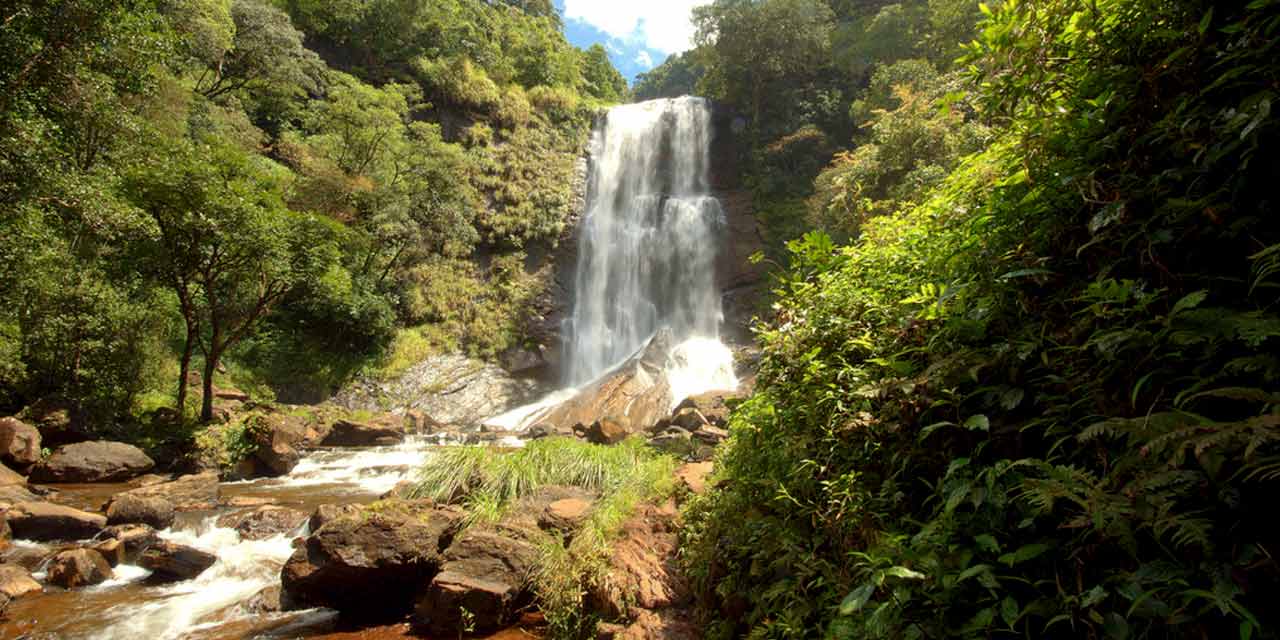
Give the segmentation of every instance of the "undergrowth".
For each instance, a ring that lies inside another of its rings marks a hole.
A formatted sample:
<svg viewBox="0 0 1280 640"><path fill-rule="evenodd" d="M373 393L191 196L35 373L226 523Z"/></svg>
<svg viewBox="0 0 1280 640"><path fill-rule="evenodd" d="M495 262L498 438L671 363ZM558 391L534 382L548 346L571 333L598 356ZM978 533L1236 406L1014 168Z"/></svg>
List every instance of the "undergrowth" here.
<svg viewBox="0 0 1280 640"><path fill-rule="evenodd" d="M538 605L546 620L550 638L582 638L594 633L596 620L585 609L583 599L587 586L601 577L607 568L612 544L625 521L644 503L659 502L672 495L676 487L674 473L678 461L649 449L643 438L633 438L613 446L594 445L569 438L550 438L529 441L523 448L511 451L480 447L452 447L435 454L422 468L417 484L407 494L413 498L426 498L465 506L469 525L501 522L521 499L535 494L540 488L553 485L576 487L600 493L587 518L568 541L547 535L539 545L539 563L532 577Z"/></svg>
<svg viewBox="0 0 1280 640"><path fill-rule="evenodd" d="M1247 638L1274 637L1280 576L1266 505L1280 477L1280 235L1270 192L1280 173L1264 153L1280 136L1273 116L1280 2L1009 1L991 10L968 61L982 115L997 134L988 149L967 158L916 206L867 220L852 245L838 248L818 232L790 244L793 269L778 288L777 316L759 334L764 351L756 394L736 410L717 464L724 488L690 503L685 551L711 637L842 638Z"/></svg>

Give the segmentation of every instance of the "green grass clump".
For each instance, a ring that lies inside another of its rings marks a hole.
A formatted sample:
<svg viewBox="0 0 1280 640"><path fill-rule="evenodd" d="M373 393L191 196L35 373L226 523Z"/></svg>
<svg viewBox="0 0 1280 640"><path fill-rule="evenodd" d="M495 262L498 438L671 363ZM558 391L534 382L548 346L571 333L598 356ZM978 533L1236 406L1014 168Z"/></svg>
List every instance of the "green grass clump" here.
<svg viewBox="0 0 1280 640"><path fill-rule="evenodd" d="M586 586L601 578L607 569L612 546L624 522L644 503L662 501L674 493L676 460L649 449L642 438L632 438L616 446L594 445L567 438L548 438L529 442L524 448L508 452L482 447L458 447L444 450L427 462L410 496L464 504L471 523L499 522L514 503L548 485L568 485L601 493L587 520L568 542L549 536L540 544L540 561L533 577L538 604L548 623L548 636L558 638L581 637L594 629L595 618L586 612L582 602Z"/></svg>

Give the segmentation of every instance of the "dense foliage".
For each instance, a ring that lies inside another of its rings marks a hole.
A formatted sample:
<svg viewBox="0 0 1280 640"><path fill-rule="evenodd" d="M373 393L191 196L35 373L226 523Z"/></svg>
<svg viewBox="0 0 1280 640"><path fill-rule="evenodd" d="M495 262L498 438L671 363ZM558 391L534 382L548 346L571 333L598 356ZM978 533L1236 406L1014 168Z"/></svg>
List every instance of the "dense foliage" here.
<svg viewBox="0 0 1280 640"><path fill-rule="evenodd" d="M817 181L814 216L835 222L851 243L839 248L817 231L790 243L792 267L779 286L775 318L760 331L764 355L757 392L733 416L731 444L717 460L722 488L692 507L687 559L715 637L1151 637L1274 637L1280 578L1265 502L1280 480L1280 313L1280 233L1270 190L1280 171L1265 152L1280 134L1270 109L1277 96L1280 2L1012 0L987 9L959 76L909 71L927 87L895 79L863 94L871 129ZM951 31L894 27L906 53L881 53L874 77L906 71L885 65ZM883 6L865 32L879 32L878 20L910 18L911 4ZM858 45L891 50L892 39Z"/></svg>
<svg viewBox="0 0 1280 640"><path fill-rule="evenodd" d="M225 368L240 386L299 399L322 397L358 370L373 371L404 356L394 350L456 348L490 356L522 340L522 306L546 285L546 273L526 255L554 248L573 209L573 176L596 109L627 94L627 86L600 46L583 51L568 45L550 2L462 0L335 2L244 0L19 0L0 10L0 215L0 411L15 411L39 397L61 395L95 414L103 425L167 403L188 410L188 381L203 380L203 418L209 419L213 378Z"/></svg>

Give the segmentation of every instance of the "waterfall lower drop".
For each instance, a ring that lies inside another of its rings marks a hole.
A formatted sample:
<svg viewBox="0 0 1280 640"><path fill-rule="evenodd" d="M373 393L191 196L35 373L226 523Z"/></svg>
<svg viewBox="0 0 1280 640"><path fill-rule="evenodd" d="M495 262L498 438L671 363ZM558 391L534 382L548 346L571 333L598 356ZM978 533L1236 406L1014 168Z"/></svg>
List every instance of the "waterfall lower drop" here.
<svg viewBox="0 0 1280 640"><path fill-rule="evenodd" d="M710 166L711 116L707 101L686 96L614 107L603 117L593 136L587 209L580 232L572 314L566 324L565 389L537 403L488 420L486 424L513 429L530 427L544 412L637 354L659 330L669 329L675 346L668 355L665 380L671 389L671 408L686 397L714 389L732 389L738 386L730 350L720 342L721 304L715 280L716 257L724 221L720 203L710 192L708 175Z"/></svg>

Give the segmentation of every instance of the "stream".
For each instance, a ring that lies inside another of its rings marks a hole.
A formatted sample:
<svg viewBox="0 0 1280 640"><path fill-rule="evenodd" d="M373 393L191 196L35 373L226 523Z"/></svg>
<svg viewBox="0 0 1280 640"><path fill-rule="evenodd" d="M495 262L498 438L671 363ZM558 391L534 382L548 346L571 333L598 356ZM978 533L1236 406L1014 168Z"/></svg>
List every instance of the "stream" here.
<svg viewBox="0 0 1280 640"><path fill-rule="evenodd" d="M91 587L64 592L50 586L44 595L20 599L9 605L6 622L0 626L0 640L174 640L178 639L227 640L246 638L305 638L333 632L337 614L324 610L264 614L249 610L245 603L266 587L279 584L280 569L292 553L292 537L305 533L305 526L295 533L258 541L242 540L237 531L214 524L220 516L270 503L310 513L321 504L369 503L408 477L426 459L434 443L418 436L396 446L315 450L306 455L290 474L283 477L221 484L222 503L245 505L182 513L171 528L159 532L161 538L215 553L217 563L193 580L161 585L148 584L149 571L132 565L117 566L113 580ZM124 484L55 485L65 505L96 510L114 494L133 486ZM57 546L16 540L4 558L49 555Z"/></svg>

